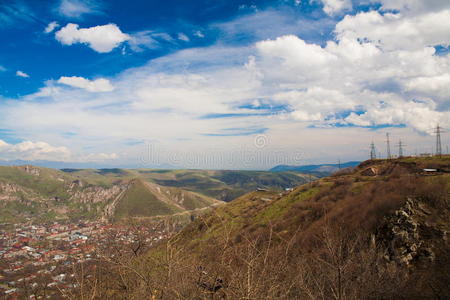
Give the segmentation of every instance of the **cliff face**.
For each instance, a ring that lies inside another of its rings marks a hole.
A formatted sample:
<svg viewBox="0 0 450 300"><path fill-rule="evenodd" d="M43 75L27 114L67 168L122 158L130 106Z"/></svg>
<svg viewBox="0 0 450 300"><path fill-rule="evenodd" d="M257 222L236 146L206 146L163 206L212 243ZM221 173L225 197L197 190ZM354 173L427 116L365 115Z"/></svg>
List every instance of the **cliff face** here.
<svg viewBox="0 0 450 300"><path fill-rule="evenodd" d="M69 199L71 201L85 204L90 203L106 203L113 199L128 188L128 184L118 184L111 187L91 186L85 188L79 189L68 189L67 192L71 195Z"/></svg>

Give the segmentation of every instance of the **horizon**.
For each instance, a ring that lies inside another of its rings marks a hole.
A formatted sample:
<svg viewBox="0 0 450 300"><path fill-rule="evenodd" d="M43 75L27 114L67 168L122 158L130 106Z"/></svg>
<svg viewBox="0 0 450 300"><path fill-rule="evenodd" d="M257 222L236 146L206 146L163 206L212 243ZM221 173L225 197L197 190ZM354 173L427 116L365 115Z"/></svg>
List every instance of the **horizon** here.
<svg viewBox="0 0 450 300"><path fill-rule="evenodd" d="M95 164L84 167L82 163L76 163L52 161L23 161L19 160L9 161L4 161L0 160L0 167L19 167L28 166L52 169L64 171L69 170L115 170L113 169L122 170L171 170L169 171L186 170L211 171L246 171L265 172L269 172L278 167L293 167L326 166L334 166L359 163L364 161L350 161L331 163L306 164L294 165L275 165L267 169L210 169L192 168L174 167L176 166L168 167L135 167L117 166L119 167L96 165ZM278 171L272 171L277 173Z"/></svg>
<svg viewBox="0 0 450 300"><path fill-rule="evenodd" d="M369 160L371 142L375 143L378 158L386 156L385 133L390 132L392 153L397 153L399 141L405 144L404 155L436 152L434 130L438 124L444 128L450 128L450 2L442 0L424 1L390 0L244 0L222 1L212 4L207 0L158 2L154 1L50 0L39 3L29 0L0 1L0 34L4 42L0 54L0 164L17 161L53 164L134 169L138 168L228 170L267 170L278 165L305 165ZM442 136L443 153L449 153L445 132Z"/></svg>

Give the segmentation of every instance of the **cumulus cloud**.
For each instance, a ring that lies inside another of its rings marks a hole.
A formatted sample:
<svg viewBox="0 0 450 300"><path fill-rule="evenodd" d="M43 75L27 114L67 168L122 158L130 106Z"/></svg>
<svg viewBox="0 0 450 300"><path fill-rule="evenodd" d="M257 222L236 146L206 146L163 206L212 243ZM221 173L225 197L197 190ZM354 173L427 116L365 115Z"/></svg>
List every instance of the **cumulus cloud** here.
<svg viewBox="0 0 450 300"><path fill-rule="evenodd" d="M40 160L61 161L65 161L71 158L71 152L65 147L56 147L44 142L35 142L27 141L21 142L17 144L10 144L0 139L0 153L3 158L10 160L16 159L27 160Z"/></svg>
<svg viewBox="0 0 450 300"><path fill-rule="evenodd" d="M78 43L87 44L92 49L100 53L106 53L111 51L122 43L126 41L130 40L130 36L122 32L118 26L114 24L101 25L88 28L79 28L78 24L69 23L54 34L57 40L64 45L72 45Z"/></svg>
<svg viewBox="0 0 450 300"><path fill-rule="evenodd" d="M378 3L382 3L382 10L397 10L403 13L414 14L418 14L428 12L438 11L450 8L450 2L446 0L372 0L372 2Z"/></svg>
<svg viewBox="0 0 450 300"><path fill-rule="evenodd" d="M91 80L81 77L74 76L70 77L67 77L63 76L56 82L74 87L75 87L84 89L90 92L108 92L114 90L114 88L108 79L101 78L93 80Z"/></svg>
<svg viewBox="0 0 450 300"><path fill-rule="evenodd" d="M49 23L45 29L44 32L48 34L49 33L53 32L54 30L60 26L56 21L52 21L54 22Z"/></svg>
<svg viewBox="0 0 450 300"><path fill-rule="evenodd" d="M10 144L0 139L0 154L2 159L11 160L21 160L34 161L39 160L73 162L102 162L119 159L119 156L115 153L91 153L84 155L74 155L67 147L61 146L53 146L45 142L39 142L25 141L15 144Z"/></svg>
<svg viewBox="0 0 450 300"><path fill-rule="evenodd" d="M117 159L132 157L138 159L139 150L134 141L152 140L163 144L172 151L163 151L168 157L180 148L192 151L213 146L226 150L248 144L254 145L252 136L231 136L242 128L263 129L274 144L289 147L308 147L309 155L324 159L328 146L362 158L366 157L367 144L373 136L380 136L380 141L384 140L380 127L390 127L389 131L408 140L408 145L427 145L432 138L423 134L440 122L445 128L450 125L449 101L450 91L450 54L436 55L435 43L446 45L450 42L445 24L447 11L418 10L414 13L362 12L347 16L335 25L335 37L322 43L316 43L299 35L283 35L261 40L250 47L234 47L216 46L184 50L152 60L145 66L128 70L114 78L114 94L91 93L88 88L95 80L73 77L57 80L64 85L47 86L23 101L12 101L0 109L0 128L7 128L30 134L33 140L45 140L52 144L64 145L69 142L66 132L78 132L70 137L70 143L84 153L84 146L98 153L120 153ZM239 21L234 21L234 25L226 24L216 28L238 28ZM74 90L65 85L80 87Z"/></svg>
<svg viewBox="0 0 450 300"><path fill-rule="evenodd" d="M389 13L381 14L376 11L372 11L364 13L360 13L354 16L348 15L340 22L336 26L336 34L339 39L357 39L363 41L369 41L374 44L388 50L398 50L402 49L409 50L414 50L429 46L442 45L450 45L450 10L443 10L436 12L428 13L410 17L405 17L400 14L395 14Z"/></svg>
<svg viewBox="0 0 450 300"><path fill-rule="evenodd" d="M352 8L352 4L351 0L321 0L323 4L323 9L325 13L331 16L334 15L342 13L344 11L351 10Z"/></svg>
<svg viewBox="0 0 450 300"><path fill-rule="evenodd" d="M26 73L22 71L18 70L17 72L16 70L16 76L24 78L29 78L30 76Z"/></svg>
<svg viewBox="0 0 450 300"><path fill-rule="evenodd" d="M58 13L64 16L72 18L79 18L85 14L96 14L101 13L101 6L98 1L92 0L61 0L57 8Z"/></svg>
<svg viewBox="0 0 450 300"><path fill-rule="evenodd" d="M427 76L413 78L406 83L406 88L410 91L415 91L423 93L430 97L437 96L446 99L450 99L450 73L446 73L446 74L434 76L426 77Z"/></svg>

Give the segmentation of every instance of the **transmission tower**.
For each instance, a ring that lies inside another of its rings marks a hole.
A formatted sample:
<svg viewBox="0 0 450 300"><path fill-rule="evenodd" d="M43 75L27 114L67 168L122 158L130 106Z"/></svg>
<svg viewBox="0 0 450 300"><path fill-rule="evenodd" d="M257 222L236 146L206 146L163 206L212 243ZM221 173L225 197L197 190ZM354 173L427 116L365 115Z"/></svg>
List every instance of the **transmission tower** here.
<svg viewBox="0 0 450 300"><path fill-rule="evenodd" d="M371 160L375 160L376 158L376 149L374 144L372 140L372 142L370 146L370 158Z"/></svg>
<svg viewBox="0 0 450 300"><path fill-rule="evenodd" d="M387 159L391 159L392 158L390 148L390 146L389 133L386 133L386 137L387 149Z"/></svg>
<svg viewBox="0 0 450 300"><path fill-rule="evenodd" d="M441 157L442 153L441 136L441 128L438 123L435 131L436 135L436 156L437 156Z"/></svg>
<svg viewBox="0 0 450 300"><path fill-rule="evenodd" d="M403 157L404 153L403 152L403 147L407 146L401 142L403 141L399 140L398 146L399 150L399 158Z"/></svg>

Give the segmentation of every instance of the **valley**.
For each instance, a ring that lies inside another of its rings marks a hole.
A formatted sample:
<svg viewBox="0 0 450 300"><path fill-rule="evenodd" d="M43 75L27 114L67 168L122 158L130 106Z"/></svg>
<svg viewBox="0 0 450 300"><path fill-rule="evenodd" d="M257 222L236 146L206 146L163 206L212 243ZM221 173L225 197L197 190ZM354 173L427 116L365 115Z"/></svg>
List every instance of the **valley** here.
<svg viewBox="0 0 450 300"><path fill-rule="evenodd" d="M308 181L309 177L301 173L291 172L274 173L261 171L218 171L186 170L104 169L58 170L27 165L23 166L0 166L0 223L24 221L44 222L58 220L90 220L119 221L126 218L135 217L139 218L165 216L176 214L185 216L194 215L208 207L218 205L261 187L280 191Z"/></svg>
<svg viewBox="0 0 450 300"><path fill-rule="evenodd" d="M341 170L331 175L307 182L304 174L286 173L272 173L241 171L73 170L62 171L28 166L2 168L1 194L2 216L0 250L4 271L0 272L0 292L7 297L16 296L81 299L91 295L96 299L141 299L148 296L158 299L259 299L260 295L267 295L268 299L335 298L338 292L340 299L396 299L404 296L408 299L425 299L444 298L450 294L448 287L450 214L450 156L420 158L408 157L390 160L371 160L363 162L355 168ZM228 183L227 191L237 185L249 191L228 203L206 195L188 189L188 181L192 190L200 190L209 181L214 188ZM290 185L294 175L299 177L299 183L284 189L282 184ZM201 178L197 180L174 182L187 176ZM171 182L172 186L159 185L162 181Z"/></svg>
<svg viewBox="0 0 450 300"><path fill-rule="evenodd" d="M253 191L215 209L208 214L200 216L177 234L157 245L141 256L128 258L125 265L132 270L121 277L114 276L108 263L103 264L99 274L111 274L95 292L102 294L107 291L117 298L138 298L148 295L170 299L260 299L261 295L270 299L446 299L450 294L448 286L450 262L449 251L450 213L450 156L439 158L407 158L363 162L353 171L340 173L298 186L292 191L280 192L265 190ZM127 287L125 293L118 288L122 285ZM145 281L139 278L145 274Z"/></svg>

